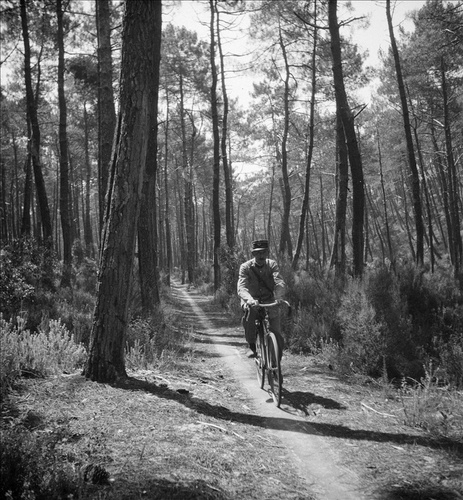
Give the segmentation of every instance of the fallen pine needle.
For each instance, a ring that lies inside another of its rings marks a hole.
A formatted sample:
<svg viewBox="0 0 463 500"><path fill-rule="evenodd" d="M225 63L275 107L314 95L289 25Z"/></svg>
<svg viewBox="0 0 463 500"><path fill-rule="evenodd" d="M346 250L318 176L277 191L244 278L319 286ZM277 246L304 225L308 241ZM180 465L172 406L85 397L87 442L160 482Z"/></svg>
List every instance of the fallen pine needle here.
<svg viewBox="0 0 463 500"><path fill-rule="evenodd" d="M233 434L240 438L240 439L244 440L245 438L237 433L233 431L227 429L217 425L210 423L198 421L198 423L218 429L224 432L228 432Z"/></svg>
<svg viewBox="0 0 463 500"><path fill-rule="evenodd" d="M384 413L378 411L362 402L361 401L361 405L367 409L372 411L382 416L392 417L396 417L395 415Z"/></svg>

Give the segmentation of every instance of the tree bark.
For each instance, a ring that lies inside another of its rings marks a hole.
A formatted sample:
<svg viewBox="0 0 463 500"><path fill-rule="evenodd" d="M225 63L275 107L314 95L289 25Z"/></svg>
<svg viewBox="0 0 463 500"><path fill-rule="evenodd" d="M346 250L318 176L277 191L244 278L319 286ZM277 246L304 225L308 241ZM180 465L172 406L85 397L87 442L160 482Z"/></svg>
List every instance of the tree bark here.
<svg viewBox="0 0 463 500"><path fill-rule="evenodd" d="M317 20L317 5L316 0L314 2L314 24L312 58L311 81L311 95L309 121L309 141L307 154L305 180L304 192L299 223L299 228L295 254L292 263L292 268L296 271L302 248L304 237L304 233L306 224L307 210L309 202L310 182L310 177L314 144L314 122L315 106L317 79L316 58L318 37Z"/></svg>
<svg viewBox="0 0 463 500"><path fill-rule="evenodd" d="M85 195L85 200L83 216L84 238L87 256L93 258L94 254L94 243L91 220L91 185L92 173L89 149L89 137L88 116L85 101L83 106L84 116L84 140L86 176Z"/></svg>
<svg viewBox="0 0 463 500"><path fill-rule="evenodd" d="M211 64L212 82L210 90L213 137L213 199L212 203L213 213L213 258L214 280L214 291L218 290L220 286L220 272L219 253L221 241L221 227L219 191L220 187L220 147L219 124L217 96L217 84L218 80L215 59L215 4L217 0L210 0L210 10L211 14L210 29L210 54Z"/></svg>
<svg viewBox="0 0 463 500"><path fill-rule="evenodd" d="M345 273L346 265L346 221L347 207L348 185L348 155L343 126L340 112L336 112L336 124L337 158L336 163L337 185L336 211L335 222L335 232L330 263L330 267L334 267L336 275L341 276Z"/></svg>
<svg viewBox="0 0 463 500"><path fill-rule="evenodd" d="M63 267L61 279L61 287L71 287L72 261L72 220L69 172L69 156L67 134L67 109L64 88L64 40L63 13L62 0L56 0L57 27L58 63L58 90L59 112L59 154L60 176L60 214L63 244Z"/></svg>
<svg viewBox="0 0 463 500"><path fill-rule="evenodd" d="M110 4L109 0L95 0L98 49L98 75L99 79L98 90L98 113L99 125L98 129L99 149L98 161L99 199L99 210L100 230L102 229L104 221L104 214L108 184L109 171L116 123L116 116L114 102L112 57L111 47Z"/></svg>
<svg viewBox="0 0 463 500"><path fill-rule="evenodd" d="M234 212L233 205L233 198L232 175L228 157L227 145L228 135L228 117L229 107L228 96L226 86L224 59L220 35L219 12L215 3L216 13L217 45L218 48L221 72L221 82L223 105L222 130L221 141L221 153L224 176L225 190L225 217L226 239L228 247L232 249L235 245L234 223L233 216Z"/></svg>
<svg viewBox="0 0 463 500"><path fill-rule="evenodd" d="M402 110L404 130L407 147L408 162L411 173L411 181L413 205L415 219L416 241L416 263L422 266L424 258L424 229L420 191L420 184L418 170L414 150L405 88L401 65L393 28L390 4L390 0L386 0L386 13L392 51L394 59L397 80Z"/></svg>
<svg viewBox="0 0 463 500"><path fill-rule="evenodd" d="M160 302L159 289L158 248L157 217L157 201L156 186L157 172L158 122L157 118L158 112L158 102L160 71L161 31L161 3L157 2L158 11L154 14L156 23L153 27L155 39L154 44L153 64L149 78L151 82L150 113L150 133L149 138L142 198L142 209L140 215L138 229L138 239L140 282L142 309L145 314L154 314Z"/></svg>
<svg viewBox="0 0 463 500"><path fill-rule="evenodd" d="M42 168L40 157L40 131L37 110L37 105L39 98L38 94L39 84L37 83L37 92L34 97L32 86L31 61L31 56L26 5L26 0L20 0L20 7L23 39L24 43L24 68L27 108L27 113L31 128L31 135L29 141L29 145L33 169L36 188L42 228L41 233L42 240L47 246L51 246L52 242L52 225Z"/></svg>
<svg viewBox="0 0 463 500"><path fill-rule="evenodd" d="M283 209L281 235L280 239L279 252L282 256L286 253L292 262L292 248L290 228L291 194L288 171L288 163L287 146L289 130L289 100L290 88L289 83L290 75L290 71L286 49L282 36L281 27L279 25L279 41L283 56L285 68L284 97L284 117L283 134L281 148L281 163L283 187Z"/></svg>
<svg viewBox="0 0 463 500"><path fill-rule="evenodd" d="M123 25L120 88L120 105L117 132L109 182L108 199L101 248L97 298L88 359L84 372L85 376L98 382L113 382L126 376L124 357L125 340L135 247L146 162L154 109L152 85L156 84L151 80L158 57L161 23L161 1L140 0L126 2Z"/></svg>
<svg viewBox="0 0 463 500"><path fill-rule="evenodd" d="M352 227L353 262L353 272L355 276L361 276L363 272L364 258L363 254L364 246L364 236L363 232L364 224L364 209L365 201L363 171L361 156L355 131L354 118L351 110L348 104L344 83L344 78L342 66L341 46L337 16L337 0L329 0L328 10L329 22L329 29L331 37L331 50L333 62L333 75L337 109L339 110L347 143L347 147L352 179L353 216Z"/></svg>
<svg viewBox="0 0 463 500"><path fill-rule="evenodd" d="M446 70L444 60L445 59L441 58L441 81L443 101L446 155L448 170L448 184L450 216L451 227L449 231L449 243L454 270L455 278L459 277L463 262L463 247L460 222L459 197L459 191L457 174L455 160L453 154L452 138L449 115L449 105L447 91Z"/></svg>

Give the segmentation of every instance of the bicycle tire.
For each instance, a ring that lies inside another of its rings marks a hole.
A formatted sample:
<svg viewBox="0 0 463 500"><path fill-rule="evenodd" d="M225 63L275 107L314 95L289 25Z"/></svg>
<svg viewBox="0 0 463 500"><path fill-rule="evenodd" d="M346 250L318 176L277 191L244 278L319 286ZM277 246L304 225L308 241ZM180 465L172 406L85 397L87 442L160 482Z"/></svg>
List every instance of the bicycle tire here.
<svg viewBox="0 0 463 500"><path fill-rule="evenodd" d="M265 351L263 343L263 336L262 332L257 332L256 341L256 356L255 360L256 364L257 378L260 388L263 389L265 380L265 372L266 362Z"/></svg>
<svg viewBox="0 0 463 500"><path fill-rule="evenodd" d="M271 394L275 404L279 408L281 404L282 392L282 384L281 367L278 342L274 333L270 331L267 338L267 347L268 351L267 355L268 365L267 370Z"/></svg>

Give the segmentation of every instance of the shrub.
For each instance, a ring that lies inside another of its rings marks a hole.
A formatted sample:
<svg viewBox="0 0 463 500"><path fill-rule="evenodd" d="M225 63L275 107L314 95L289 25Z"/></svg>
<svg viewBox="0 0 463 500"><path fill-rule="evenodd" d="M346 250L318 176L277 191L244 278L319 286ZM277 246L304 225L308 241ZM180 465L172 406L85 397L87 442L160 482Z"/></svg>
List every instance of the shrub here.
<svg viewBox="0 0 463 500"><path fill-rule="evenodd" d="M54 445L53 438L48 438L45 434L41 439L24 429L19 428L12 431L0 431L0 437L2 444L0 451L0 498L19 499L56 500L64 498L78 498L78 479L71 466L63 463L58 463L53 452Z"/></svg>
<svg viewBox="0 0 463 500"><path fill-rule="evenodd" d="M59 296L56 301L56 313L69 331L72 332L77 343L81 343L88 348L93 319L93 316L96 298L94 294L78 288L76 289L61 289Z"/></svg>
<svg viewBox="0 0 463 500"><path fill-rule="evenodd" d="M158 307L157 311L153 317L148 319L140 318L136 318L131 321L128 328L126 342L126 361L127 367L131 369L140 368L147 368L155 363L163 354L167 350L172 350L179 345L180 339L176 337L174 330L170 325L174 322L169 318L170 314L166 308Z"/></svg>
<svg viewBox="0 0 463 500"><path fill-rule="evenodd" d="M54 283L56 278L55 273L58 268L56 258L50 249L39 245L32 239L19 239L4 247L0 253L0 297L1 311L6 319L16 318L22 311L27 311L27 328L34 332L40 323L44 312L50 317L57 318L54 306Z"/></svg>
<svg viewBox="0 0 463 500"><path fill-rule="evenodd" d="M238 250L229 248L227 245L222 245L219 250L219 257L221 268L221 286L227 295L230 296L236 295L238 277L240 265L247 260L243 252Z"/></svg>
<svg viewBox="0 0 463 500"><path fill-rule="evenodd" d="M405 418L405 424L414 427L420 427L439 437L443 437L463 442L463 414L461 404L461 394L454 390L449 390L449 387L443 386L439 376L440 369L429 362L425 367L425 375L419 382L415 381L413 386L403 381L401 389L402 406Z"/></svg>
<svg viewBox="0 0 463 500"><path fill-rule="evenodd" d="M439 359L446 382L455 387L463 387L463 329L451 336L448 342L441 342L440 347L438 347Z"/></svg>
<svg viewBox="0 0 463 500"><path fill-rule="evenodd" d="M348 283L341 301L338 317L342 334L342 356L341 365L346 369L348 368L354 372L374 376L382 375L383 357L386 353L384 338L384 325L377 320L376 312L367 295L362 281L353 278Z"/></svg>
<svg viewBox="0 0 463 500"><path fill-rule="evenodd" d="M11 321L6 321L0 314L0 343L1 347L0 352L0 388L2 395L11 387L14 382L21 374L21 366L20 351L18 339L18 334L17 330Z"/></svg>
<svg viewBox="0 0 463 500"><path fill-rule="evenodd" d="M333 339L338 342L341 336L337 319L337 311L339 307L343 287L343 283L332 274L324 276L317 268L312 268L307 271L290 272L285 266L282 272L288 286L287 299L293 307L293 317L291 322L286 324L284 329L286 341L290 349L299 352L316 352L321 345Z"/></svg>
<svg viewBox="0 0 463 500"><path fill-rule="evenodd" d="M86 352L82 345L76 343L73 336L59 320L51 320L40 327L38 333L32 333L24 327L26 322L24 318L18 318L15 325L11 320L7 321L0 317L0 343L2 347L0 354L1 367L0 371L2 391L6 391L17 378L23 373L29 373L41 376L51 375L66 372L71 372L82 366L86 357Z"/></svg>

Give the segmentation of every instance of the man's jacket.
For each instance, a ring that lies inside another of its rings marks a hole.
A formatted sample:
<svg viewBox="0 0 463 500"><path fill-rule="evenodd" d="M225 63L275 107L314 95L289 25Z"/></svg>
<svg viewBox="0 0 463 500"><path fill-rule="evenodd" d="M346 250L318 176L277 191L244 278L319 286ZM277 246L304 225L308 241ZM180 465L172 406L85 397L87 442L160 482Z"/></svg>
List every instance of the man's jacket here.
<svg viewBox="0 0 463 500"><path fill-rule="evenodd" d="M271 259L267 259L265 264L260 267L256 265L255 259L251 259L240 266L239 275L237 286L237 292L242 304L246 303L249 300L254 299L264 303L269 303L282 298L285 290L285 283L279 272L278 264Z"/></svg>

